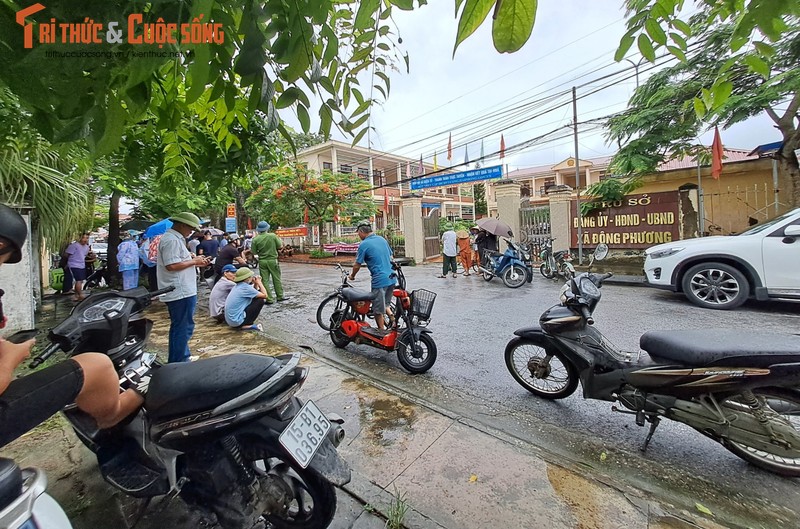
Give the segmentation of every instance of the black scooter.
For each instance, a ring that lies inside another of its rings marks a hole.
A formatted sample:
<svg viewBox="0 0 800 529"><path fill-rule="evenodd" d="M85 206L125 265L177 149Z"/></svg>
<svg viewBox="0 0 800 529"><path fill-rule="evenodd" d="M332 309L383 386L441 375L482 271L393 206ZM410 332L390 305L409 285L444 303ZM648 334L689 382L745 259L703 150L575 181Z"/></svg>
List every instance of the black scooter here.
<svg viewBox="0 0 800 529"><path fill-rule="evenodd" d="M139 314L151 303L151 299L173 288L150 292L141 287L132 290L97 292L76 306L68 317L49 332L50 346L31 363L37 366L59 349L71 355L97 350L109 355L118 371L122 390L137 382L148 372L152 375L142 409L112 429L98 430L93 419L73 406L63 411L83 443L96 454L100 471L106 481L130 496L150 499L157 496L179 497L195 508L213 512L223 529L239 529L268 524L278 527L327 528L337 507L334 486L348 483L351 471L335 449L344 437L341 418L321 412L311 400L304 403L295 396L309 374L308 368L299 367L299 352L276 357L248 354L234 354L188 363L160 365L153 355L143 351L153 323Z"/></svg>
<svg viewBox="0 0 800 529"><path fill-rule="evenodd" d="M800 362L800 336L738 330L649 331L640 338L641 352L618 351L594 326L593 313L600 300L602 283L612 274L583 273L568 282L562 290L560 303L541 314L539 325L516 330L505 350L505 363L515 380L534 395L549 399L565 398L575 391L580 380L584 398L619 402L624 409L614 406L611 410L634 415L639 427L651 423L642 451L646 449L661 419L666 418L686 424L718 442L739 457L763 469L786 476L800 477Z"/></svg>

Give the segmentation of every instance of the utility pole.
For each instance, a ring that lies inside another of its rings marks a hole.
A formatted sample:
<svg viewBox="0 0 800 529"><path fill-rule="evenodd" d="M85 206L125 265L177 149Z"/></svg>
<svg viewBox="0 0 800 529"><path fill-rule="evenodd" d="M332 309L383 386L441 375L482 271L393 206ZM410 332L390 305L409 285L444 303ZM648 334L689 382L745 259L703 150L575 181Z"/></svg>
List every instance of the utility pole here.
<svg viewBox="0 0 800 529"><path fill-rule="evenodd" d="M583 256L582 228L581 201L580 193L581 189L580 167L578 147L578 135L577 106L576 89L573 85L572 92L574 141L575 159L575 166L576 170L575 174L577 194L576 205L576 211L578 222L577 230L578 242L578 256L579 264L582 264Z"/></svg>

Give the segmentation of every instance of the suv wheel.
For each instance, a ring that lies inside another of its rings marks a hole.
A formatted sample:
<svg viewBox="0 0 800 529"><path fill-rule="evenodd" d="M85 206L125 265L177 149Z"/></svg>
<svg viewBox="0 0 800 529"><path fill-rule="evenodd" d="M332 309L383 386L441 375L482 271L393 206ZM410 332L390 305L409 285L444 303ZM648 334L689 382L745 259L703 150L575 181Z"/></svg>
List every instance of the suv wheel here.
<svg viewBox="0 0 800 529"><path fill-rule="evenodd" d="M750 287L746 277L738 270L730 265L714 262L697 264L690 268L684 275L682 279L682 289L687 298L693 303L704 308L726 310L735 308L743 304L748 299Z"/></svg>

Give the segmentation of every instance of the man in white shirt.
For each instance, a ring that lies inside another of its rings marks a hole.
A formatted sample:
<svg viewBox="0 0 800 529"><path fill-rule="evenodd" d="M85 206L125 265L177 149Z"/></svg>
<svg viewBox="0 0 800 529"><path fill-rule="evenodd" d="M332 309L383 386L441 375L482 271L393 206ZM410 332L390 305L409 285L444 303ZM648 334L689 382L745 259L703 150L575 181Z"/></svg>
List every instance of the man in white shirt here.
<svg viewBox="0 0 800 529"><path fill-rule="evenodd" d="M225 305L228 295L236 284L234 280L237 269L231 263L221 268L222 276L218 282L214 285L209 298L209 315L219 323L225 322L225 317L224 313Z"/></svg>
<svg viewBox="0 0 800 529"><path fill-rule="evenodd" d="M447 277L448 270L452 270L452 276L457 278L457 268L456 257L458 253L457 246L457 237L452 225L448 225L447 230L442 234L441 239L443 247L443 273L438 277L443 278Z"/></svg>
<svg viewBox="0 0 800 529"><path fill-rule="evenodd" d="M174 224L161 238L158 245L157 272L159 289L174 287L172 291L162 295L160 299L167 304L171 322L169 334L169 362L186 362L191 360L188 342L193 333L194 327L193 319L197 298L196 266L205 266L211 261L203 256L192 257L185 243L186 238L194 231L200 229L200 219L192 213L184 212L169 218Z"/></svg>

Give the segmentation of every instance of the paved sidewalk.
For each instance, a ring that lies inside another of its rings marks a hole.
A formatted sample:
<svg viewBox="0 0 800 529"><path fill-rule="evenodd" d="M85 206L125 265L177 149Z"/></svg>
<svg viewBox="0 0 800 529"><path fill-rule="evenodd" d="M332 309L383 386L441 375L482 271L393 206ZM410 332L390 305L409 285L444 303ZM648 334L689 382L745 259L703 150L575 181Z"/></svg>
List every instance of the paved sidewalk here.
<svg viewBox="0 0 800 529"><path fill-rule="evenodd" d="M714 528L727 527L712 521L714 517L663 505L636 488L615 486L570 463L560 464L533 445L415 401L412 395L402 395L306 351L303 362L312 369L300 396L314 401L325 411L343 416L347 435L339 450L352 467L353 479L338 495L337 515L331 527L338 529L378 529L384 527L467 529L498 528L598 529L637 528L660 529L691 527ZM50 476L50 492L66 507L75 528L129 528L135 504L101 480L91 453L83 447L62 419L53 421L5 448L3 453L25 464L43 467ZM286 346L257 333L234 331L205 319L201 305L191 349L202 358L237 352L277 354L291 350ZM165 527L206 527L195 513L188 512L182 502L174 502L158 516L147 516L136 529L161 529ZM155 305L148 316L156 322L151 340L154 349L165 349L168 321L163 305ZM403 516L396 512L408 508Z"/></svg>

